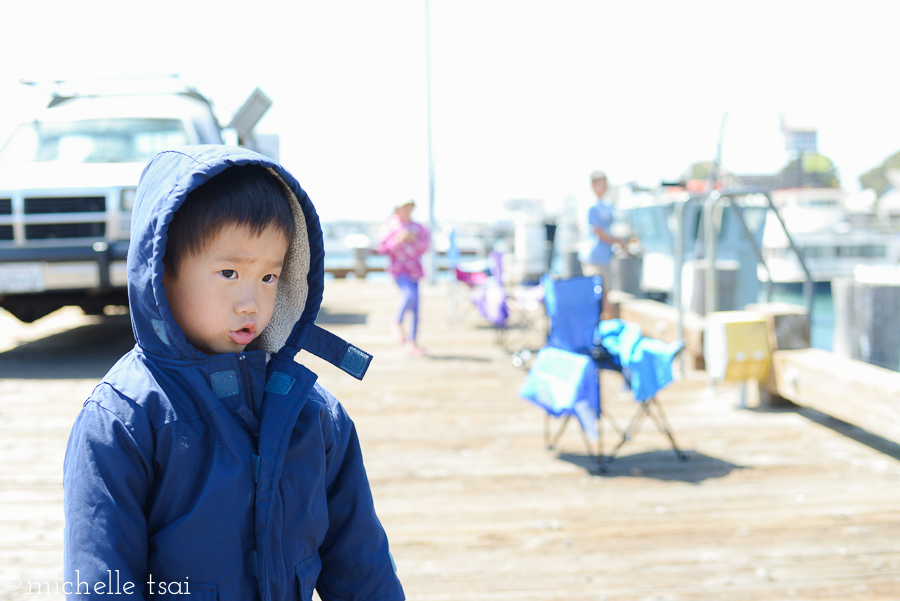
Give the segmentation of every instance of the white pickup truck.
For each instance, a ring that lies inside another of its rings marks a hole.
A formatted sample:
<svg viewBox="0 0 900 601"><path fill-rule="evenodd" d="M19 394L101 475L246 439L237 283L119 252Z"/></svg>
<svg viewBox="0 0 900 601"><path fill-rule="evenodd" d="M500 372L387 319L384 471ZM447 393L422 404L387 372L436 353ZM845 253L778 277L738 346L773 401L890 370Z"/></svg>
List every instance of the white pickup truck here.
<svg viewBox="0 0 900 601"><path fill-rule="evenodd" d="M21 320L29 323L65 305L80 306L87 314L100 314L109 305L127 305L125 260L129 243L130 217L136 187L145 163L160 150L184 144L223 143L223 132L208 100L192 88L173 93L55 96L46 109L16 129L0 151L0 306Z"/></svg>

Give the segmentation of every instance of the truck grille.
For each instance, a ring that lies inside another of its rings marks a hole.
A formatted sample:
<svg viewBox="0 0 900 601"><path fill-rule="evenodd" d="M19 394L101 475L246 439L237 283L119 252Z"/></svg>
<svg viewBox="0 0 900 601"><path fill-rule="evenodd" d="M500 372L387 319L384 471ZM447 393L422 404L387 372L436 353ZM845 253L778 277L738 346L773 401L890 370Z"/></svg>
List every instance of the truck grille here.
<svg viewBox="0 0 900 601"><path fill-rule="evenodd" d="M31 214L66 213L99 212L104 212L106 209L105 197L101 196L95 197L37 197L24 199L24 214Z"/></svg>
<svg viewBox="0 0 900 601"><path fill-rule="evenodd" d="M0 198L0 215L12 215L12 203L11 199L7 198Z"/></svg>
<svg viewBox="0 0 900 601"><path fill-rule="evenodd" d="M27 224L25 227L25 238L31 240L44 240L74 238L96 238L105 236L105 223L68 223L64 224Z"/></svg>

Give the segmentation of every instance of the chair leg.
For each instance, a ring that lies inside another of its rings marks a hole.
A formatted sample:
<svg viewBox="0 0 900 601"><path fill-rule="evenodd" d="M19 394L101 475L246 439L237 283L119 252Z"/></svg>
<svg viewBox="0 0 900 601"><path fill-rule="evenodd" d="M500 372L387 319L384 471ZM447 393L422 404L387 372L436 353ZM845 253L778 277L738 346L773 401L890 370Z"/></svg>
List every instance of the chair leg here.
<svg viewBox="0 0 900 601"><path fill-rule="evenodd" d="M598 438L597 447L598 445L596 458L598 463L601 462L604 456L603 433L604 428L603 423L603 417L602 412L597 421L597 434Z"/></svg>
<svg viewBox="0 0 900 601"><path fill-rule="evenodd" d="M603 422L608 421L614 432L621 437L624 437L625 433L612 416L601 414L598 424L598 444L597 459L598 469L606 471L601 469L606 462L610 457L614 457L616 453L623 443L621 443L613 450L612 454L608 457L604 455L603 434L604 429Z"/></svg>
<svg viewBox="0 0 900 601"><path fill-rule="evenodd" d="M555 448L565 430L571 418L571 414L566 415L557 433L551 438L550 418L549 414L545 414L545 440L548 450L551 450Z"/></svg>
<svg viewBox="0 0 900 601"><path fill-rule="evenodd" d="M586 432L582 428L581 432L588 454L591 460L596 460L598 462L602 459L603 455L602 430L602 425L598 420L597 429L597 443L598 447L596 455L590 439Z"/></svg>
<svg viewBox="0 0 900 601"><path fill-rule="evenodd" d="M603 419L608 420L613 429L617 434L622 435L624 431L622 429L617 423L614 418L610 415L603 414L601 417Z"/></svg>
<svg viewBox="0 0 900 601"><path fill-rule="evenodd" d="M548 450L552 450L556 447L568 424L572 417L572 414L567 414L555 435L551 434L550 415L545 413L545 443ZM596 458L599 463L603 458L603 431L602 422L598 419L597 428L598 449L595 454L590 438L582 428L581 432L588 454L592 459Z"/></svg>
<svg viewBox="0 0 900 601"><path fill-rule="evenodd" d="M645 401L634 415L622 435L619 442L610 454L604 458L599 467L600 472L607 472L622 446L636 435L645 417L649 417L660 431L668 437L676 457L680 461L688 460L688 455L679 449L676 443L667 419L657 398L653 396L651 400ZM658 416L653 412L654 407Z"/></svg>
<svg viewBox="0 0 900 601"><path fill-rule="evenodd" d="M677 445L665 414L662 409L662 405L657 400L655 396L647 403L653 405L651 409L655 407L658 417L648 410L648 414L654 422L659 430L666 435L669 439L677 459L681 461L687 460L687 454L680 450Z"/></svg>
<svg viewBox="0 0 900 601"><path fill-rule="evenodd" d="M538 326L532 318L525 314L526 310L511 301L509 309L510 313L500 338L498 338L498 342L510 356L511 363L517 367L528 368L533 358L546 341L547 336L546 327Z"/></svg>
<svg viewBox="0 0 900 601"><path fill-rule="evenodd" d="M545 447L549 449L551 448L550 446L551 434L550 415L545 412L544 429L544 435Z"/></svg>
<svg viewBox="0 0 900 601"><path fill-rule="evenodd" d="M643 420L647 415L649 410L646 403L643 403L639 409L634 413L625 430L621 432L621 438L616 446L609 455L605 456L600 464L598 469L602 472L608 471L609 467L615 459L618 452L625 443L632 439L639 430Z"/></svg>

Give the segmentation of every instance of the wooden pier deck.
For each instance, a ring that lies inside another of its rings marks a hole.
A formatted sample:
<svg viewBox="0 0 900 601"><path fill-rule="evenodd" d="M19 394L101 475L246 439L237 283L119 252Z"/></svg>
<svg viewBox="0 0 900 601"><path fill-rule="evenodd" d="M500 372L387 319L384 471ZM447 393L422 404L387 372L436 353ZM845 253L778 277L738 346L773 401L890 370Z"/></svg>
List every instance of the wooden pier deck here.
<svg viewBox="0 0 900 601"><path fill-rule="evenodd" d="M419 601L641 601L830 599L900 601L900 446L805 408L738 409L738 389L727 385L708 387L703 373L691 372L660 394L680 446L691 458L678 463L667 442L649 422L606 474L595 474L576 427L570 427L556 452L543 448L543 412L516 396L525 372L513 366L473 309L452 326L445 317L445 287L423 285L421 340L429 356L412 358L390 340L388 327L398 295L390 281L329 280L320 324L376 355L365 381L359 382L314 359L308 361L324 385L341 399L357 423L379 514L387 530L408 599ZM94 320L65 311L29 327L16 326L4 315L0 356L0 599L27 599L33 596L9 582L61 580L62 523L61 462L69 427L85 395L121 350L129 327L126 319ZM603 373L603 408L623 423L635 408L616 374ZM77 355L87 339L94 350Z"/></svg>

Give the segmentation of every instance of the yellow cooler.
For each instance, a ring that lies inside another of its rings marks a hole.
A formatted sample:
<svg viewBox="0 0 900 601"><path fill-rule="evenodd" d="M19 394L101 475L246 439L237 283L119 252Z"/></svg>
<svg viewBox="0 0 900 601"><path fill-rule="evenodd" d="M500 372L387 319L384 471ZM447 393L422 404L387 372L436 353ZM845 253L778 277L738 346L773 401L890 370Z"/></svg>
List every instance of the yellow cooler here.
<svg viewBox="0 0 900 601"><path fill-rule="evenodd" d="M771 366L771 352L766 319L763 314L750 311L727 311L712 313L706 316L706 326L704 340L704 357L709 377L716 381L745 381L751 379L763 381L768 377Z"/></svg>

